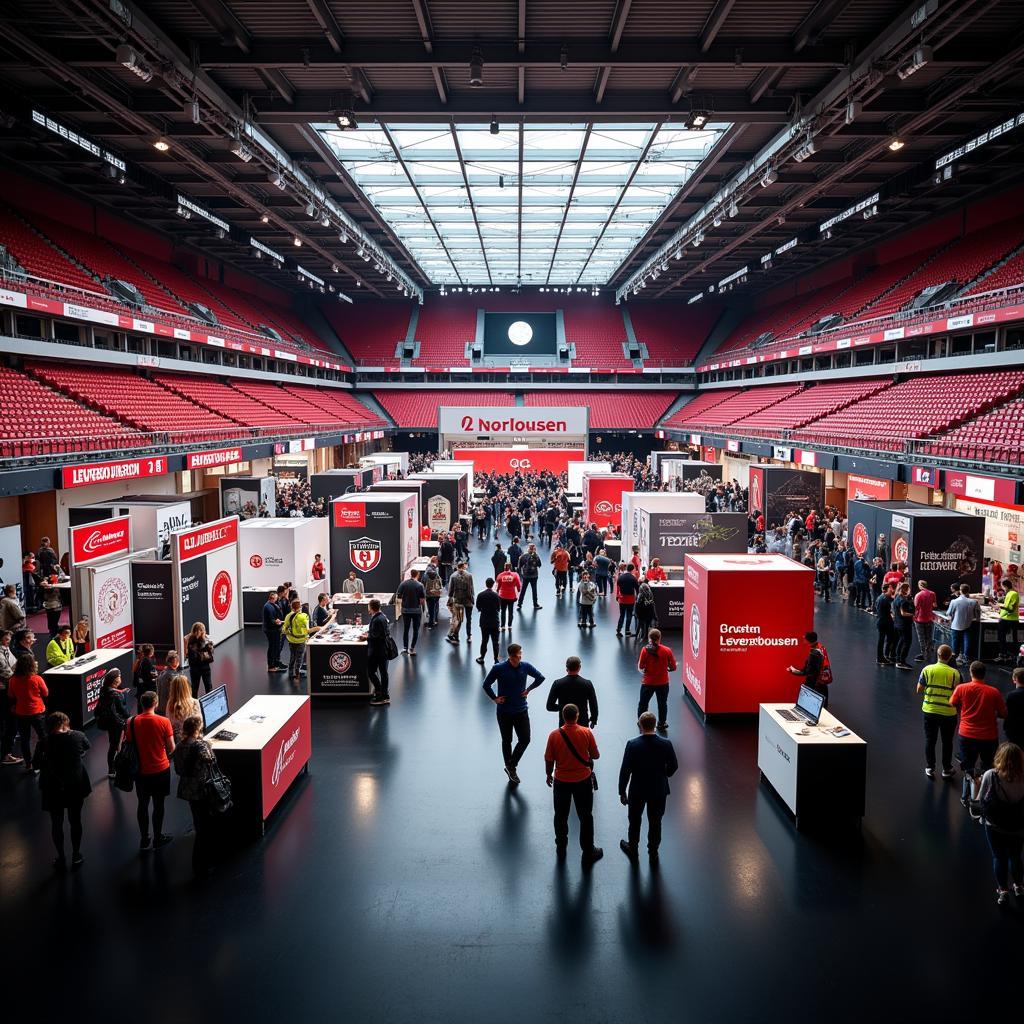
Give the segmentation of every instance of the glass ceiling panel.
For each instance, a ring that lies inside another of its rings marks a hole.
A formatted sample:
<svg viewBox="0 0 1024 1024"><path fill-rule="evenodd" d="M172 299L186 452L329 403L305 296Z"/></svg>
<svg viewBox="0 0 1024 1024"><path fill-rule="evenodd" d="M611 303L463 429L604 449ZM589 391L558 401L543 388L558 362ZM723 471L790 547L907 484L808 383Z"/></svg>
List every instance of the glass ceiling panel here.
<svg viewBox="0 0 1024 1024"><path fill-rule="evenodd" d="M601 285L608 281L730 125L718 122L701 131L643 121L635 124L572 123L516 126L505 125L494 135L487 124L367 125L347 132L326 124L314 125L354 181L434 283L473 285Z"/></svg>

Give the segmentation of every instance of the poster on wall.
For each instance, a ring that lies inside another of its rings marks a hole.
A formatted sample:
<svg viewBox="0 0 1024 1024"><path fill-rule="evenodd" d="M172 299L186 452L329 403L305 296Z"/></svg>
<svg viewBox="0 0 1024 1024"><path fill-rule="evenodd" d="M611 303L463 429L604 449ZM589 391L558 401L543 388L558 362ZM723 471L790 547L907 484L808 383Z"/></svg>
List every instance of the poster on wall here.
<svg viewBox="0 0 1024 1024"><path fill-rule="evenodd" d="M172 569L170 561L135 561L131 562L132 612L135 644L152 643L161 656L169 650L176 648L178 642L175 634L172 592Z"/></svg>
<svg viewBox="0 0 1024 1024"><path fill-rule="evenodd" d="M984 533L984 556L999 561L1004 565L1010 562L1020 564L1024 555L1024 507L1006 506L990 504L956 498L956 509L969 514L979 516L985 520Z"/></svg>
<svg viewBox="0 0 1024 1024"><path fill-rule="evenodd" d="M784 524L793 515L812 508L819 509L824 507L824 475L816 471L768 465L751 465L749 469L748 483L749 489L749 506L764 513L768 527Z"/></svg>
<svg viewBox="0 0 1024 1024"><path fill-rule="evenodd" d="M889 500L892 496L892 481L850 473L847 477L847 499L862 500Z"/></svg>
<svg viewBox="0 0 1024 1024"><path fill-rule="evenodd" d="M131 586L131 559L125 558L88 569L91 619L94 646L98 649L119 648L131 648L135 644L132 613Z"/></svg>
<svg viewBox="0 0 1024 1024"><path fill-rule="evenodd" d="M697 513L651 512L645 509L639 509L640 524L638 538L643 564L648 565L657 557L665 569L682 569L686 554L701 553L745 553L747 548L746 517L744 513Z"/></svg>

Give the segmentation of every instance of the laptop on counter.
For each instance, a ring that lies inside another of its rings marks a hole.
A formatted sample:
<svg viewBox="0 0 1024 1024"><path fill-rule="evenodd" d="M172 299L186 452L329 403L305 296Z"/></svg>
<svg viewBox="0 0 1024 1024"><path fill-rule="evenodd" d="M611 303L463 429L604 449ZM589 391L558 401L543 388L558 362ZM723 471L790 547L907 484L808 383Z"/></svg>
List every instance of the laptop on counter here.
<svg viewBox="0 0 1024 1024"><path fill-rule="evenodd" d="M824 705L824 695L805 685L801 685L797 702L793 709L778 709L778 714L788 722L799 722L810 725L817 725Z"/></svg>

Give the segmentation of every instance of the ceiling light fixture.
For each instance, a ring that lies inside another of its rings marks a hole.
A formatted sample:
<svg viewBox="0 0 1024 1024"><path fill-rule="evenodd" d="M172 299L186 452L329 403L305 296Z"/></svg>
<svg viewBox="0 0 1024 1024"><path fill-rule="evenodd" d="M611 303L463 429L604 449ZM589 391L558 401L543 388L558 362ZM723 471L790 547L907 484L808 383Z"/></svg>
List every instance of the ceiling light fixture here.
<svg viewBox="0 0 1024 1024"><path fill-rule="evenodd" d="M286 189L286 182L282 173L279 171L270 176L269 180L272 185L282 191Z"/></svg>
<svg viewBox="0 0 1024 1024"><path fill-rule="evenodd" d="M692 130L701 130L707 125L709 118L708 112L700 109L691 109L684 121L685 128Z"/></svg>
<svg viewBox="0 0 1024 1024"><path fill-rule="evenodd" d="M254 153L244 142L237 138L232 141L230 147L230 151L241 161L247 163L253 159Z"/></svg>
<svg viewBox="0 0 1024 1024"><path fill-rule="evenodd" d="M769 165L765 170L760 182L761 187L767 188L778 181L778 172L773 166Z"/></svg>
<svg viewBox="0 0 1024 1024"><path fill-rule="evenodd" d="M888 144L888 149L893 152L896 152L904 148L906 144L904 140L898 137L893 137Z"/></svg>
<svg viewBox="0 0 1024 1024"><path fill-rule="evenodd" d="M167 152L170 148L170 141L164 136L162 135L155 138L152 144L154 148L161 152Z"/></svg>
<svg viewBox="0 0 1024 1024"><path fill-rule="evenodd" d="M344 131L352 131L358 129L358 123L354 113L351 109L337 110L332 116L338 128Z"/></svg>
<svg viewBox="0 0 1024 1024"><path fill-rule="evenodd" d="M261 223L265 224L269 224L269 214L263 213L260 218Z"/></svg>
<svg viewBox="0 0 1024 1024"><path fill-rule="evenodd" d="M293 245L296 247L301 247L303 243L297 236L293 238Z"/></svg>
<svg viewBox="0 0 1024 1024"><path fill-rule="evenodd" d="M152 69L133 47L127 44L123 44L116 47L115 58L118 63L138 77L144 82L148 82L152 80L154 74Z"/></svg>
<svg viewBox="0 0 1024 1024"><path fill-rule="evenodd" d="M472 53L470 62L469 81L469 85L475 88L482 87L484 83L483 74L483 57L482 52L479 47L475 47Z"/></svg>
<svg viewBox="0 0 1024 1024"><path fill-rule="evenodd" d="M921 44L896 68L897 77L901 80L906 80L933 60L933 51L931 47Z"/></svg>

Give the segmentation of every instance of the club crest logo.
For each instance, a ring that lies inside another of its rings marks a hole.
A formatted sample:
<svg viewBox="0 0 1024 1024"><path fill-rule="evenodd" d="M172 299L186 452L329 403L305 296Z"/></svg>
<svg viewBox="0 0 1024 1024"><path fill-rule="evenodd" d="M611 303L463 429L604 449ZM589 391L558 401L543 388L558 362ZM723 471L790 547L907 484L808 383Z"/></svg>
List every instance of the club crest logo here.
<svg viewBox="0 0 1024 1024"><path fill-rule="evenodd" d="M350 656L345 651L338 651L331 655L329 662L331 669L340 674L344 674L350 671L352 664Z"/></svg>
<svg viewBox="0 0 1024 1024"><path fill-rule="evenodd" d="M263 558L258 554L254 554L250 557L249 562L250 566L254 568L260 568L263 564Z"/></svg>
<svg viewBox="0 0 1024 1024"><path fill-rule="evenodd" d="M602 515L610 515L613 511L613 504L609 501L603 500L596 503L594 507L595 512Z"/></svg>
<svg viewBox="0 0 1024 1024"><path fill-rule="evenodd" d="M349 555L351 564L358 570L368 572L377 567L381 559L381 542L364 536L349 542Z"/></svg>
<svg viewBox="0 0 1024 1024"><path fill-rule="evenodd" d="M691 608L689 627L689 640L692 654L695 658L699 656L701 637L701 620L699 608L697 604L693 604Z"/></svg>
<svg viewBox="0 0 1024 1024"><path fill-rule="evenodd" d="M863 523L857 523L854 528L852 538L854 550L858 556L863 556L867 550L868 546L868 537L866 528Z"/></svg>
<svg viewBox="0 0 1024 1024"><path fill-rule="evenodd" d="M97 601L97 613L103 625L110 625L118 620L127 609L129 598L128 587L120 577L113 577L108 579L101 585Z"/></svg>
<svg viewBox="0 0 1024 1024"><path fill-rule="evenodd" d="M893 557L897 562L906 563L909 561L909 548L907 538L900 537L895 540L893 547Z"/></svg>
<svg viewBox="0 0 1024 1024"><path fill-rule="evenodd" d="M225 620L231 608L233 595L233 587L230 575L225 571L219 571L214 580L211 592L211 602L213 614L217 620Z"/></svg>

